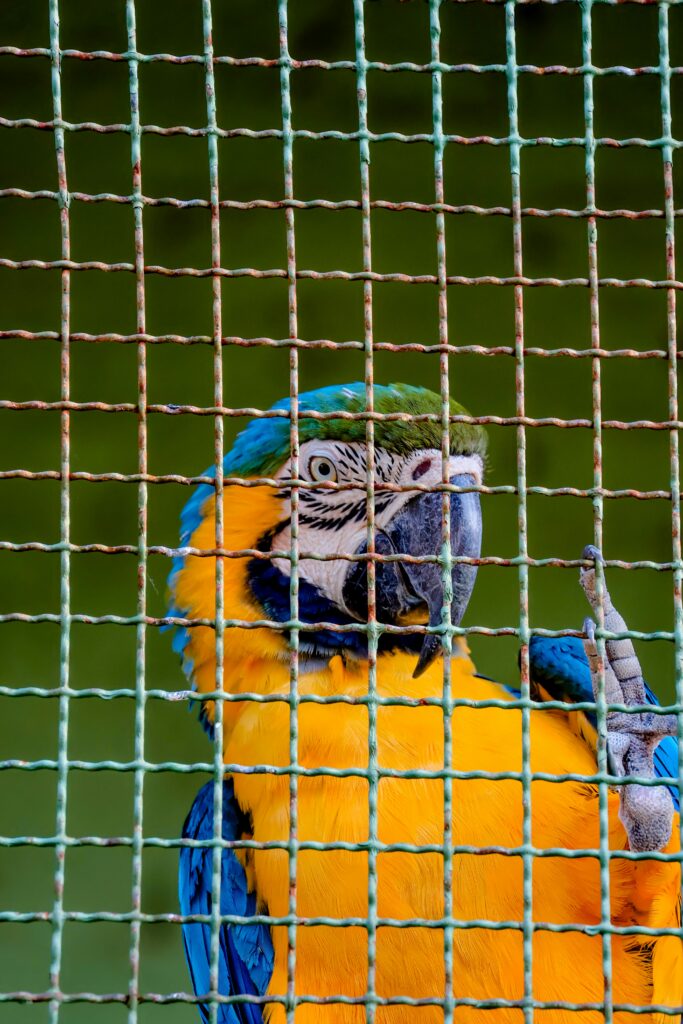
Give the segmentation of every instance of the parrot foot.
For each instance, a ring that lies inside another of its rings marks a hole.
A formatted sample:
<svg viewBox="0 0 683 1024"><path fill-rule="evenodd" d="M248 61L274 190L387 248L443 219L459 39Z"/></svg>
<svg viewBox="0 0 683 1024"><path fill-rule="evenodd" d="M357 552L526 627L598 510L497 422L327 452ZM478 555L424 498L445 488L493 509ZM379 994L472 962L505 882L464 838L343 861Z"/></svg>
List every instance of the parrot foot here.
<svg viewBox="0 0 683 1024"><path fill-rule="evenodd" d="M607 746L610 772L616 776L637 776L644 780L655 779L654 750L665 735L677 736L677 720L675 715L663 715L652 712L632 712L608 711L607 716ZM642 852L661 850L670 839L673 817L673 804L665 787L633 784L619 786L620 802L619 817L626 830L631 850ZM643 675L631 639L606 640L604 670L604 699L607 704L620 704L632 707L648 705ZM600 660L595 639L595 622L589 618L584 621L584 646L590 667L594 696L597 702L600 676ZM609 592L604 584L602 605L606 630L616 633L628 631L625 621L613 606ZM599 605L596 588L595 566L580 569L580 583L593 610L597 614ZM582 557L596 562L604 560L597 548L590 545L584 549Z"/></svg>

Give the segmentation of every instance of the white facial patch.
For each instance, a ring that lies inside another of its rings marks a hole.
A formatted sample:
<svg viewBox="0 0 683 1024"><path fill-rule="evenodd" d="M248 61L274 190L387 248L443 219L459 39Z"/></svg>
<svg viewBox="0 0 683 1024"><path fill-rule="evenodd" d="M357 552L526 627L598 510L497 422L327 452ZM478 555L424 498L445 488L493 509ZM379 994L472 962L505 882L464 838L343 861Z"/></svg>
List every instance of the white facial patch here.
<svg viewBox="0 0 683 1024"><path fill-rule="evenodd" d="M301 445L299 464L300 478L308 480L333 480L342 487L338 490L299 488L299 551L325 555L354 555L367 540L367 458L365 445L357 442L348 443L310 440ZM377 531L384 529L404 505L424 489L437 488L443 480L441 451L434 449L422 449L403 457L377 447L375 451L375 527ZM350 568L349 557L324 560L300 557L299 566L300 576L316 587L334 603L341 607L344 581ZM483 464L478 454L449 457L448 478L464 474L472 476L477 486L483 482ZM272 551L291 552L291 530L288 524L273 538ZM291 463L289 459L275 477L284 480L291 479ZM275 563L286 576L290 574L290 561L275 559ZM289 501L286 496L284 509L288 512ZM382 485L391 485L392 489L383 489Z"/></svg>

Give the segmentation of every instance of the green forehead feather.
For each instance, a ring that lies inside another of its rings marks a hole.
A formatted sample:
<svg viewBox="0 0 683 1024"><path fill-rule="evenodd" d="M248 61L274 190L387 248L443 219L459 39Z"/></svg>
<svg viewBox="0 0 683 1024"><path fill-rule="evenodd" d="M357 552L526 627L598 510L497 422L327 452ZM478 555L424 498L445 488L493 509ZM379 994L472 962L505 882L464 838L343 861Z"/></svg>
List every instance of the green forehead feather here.
<svg viewBox="0 0 683 1024"><path fill-rule="evenodd" d="M375 445L400 455L405 455L419 449L441 449L441 397L426 389L404 384L374 386L374 409L377 414L405 414L409 417L433 416L437 419L375 420ZM299 395L299 438L301 443L313 439L364 442L366 438L366 420L341 418L320 419L306 417L305 412L363 414L367 408L364 382L356 382L348 385L327 387ZM290 454L290 422L288 417L279 416L254 419L238 437L232 450L225 458L225 472L231 475L268 475L276 471ZM482 426L467 423L450 423L450 454L485 454L487 438ZM467 411L456 401L450 400L450 415L467 415ZM290 402L286 399L273 406L273 410L289 410Z"/></svg>

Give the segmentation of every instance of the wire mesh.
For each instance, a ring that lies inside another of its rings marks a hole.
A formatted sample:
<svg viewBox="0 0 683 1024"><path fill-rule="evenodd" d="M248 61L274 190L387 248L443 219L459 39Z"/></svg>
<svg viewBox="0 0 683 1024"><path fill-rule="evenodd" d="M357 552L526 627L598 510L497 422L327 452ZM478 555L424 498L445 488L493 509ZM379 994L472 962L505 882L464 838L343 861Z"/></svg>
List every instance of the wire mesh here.
<svg viewBox="0 0 683 1024"><path fill-rule="evenodd" d="M531 769L531 714L540 707L531 690L528 647L532 636L581 636L580 629L532 627L529 608L530 571L580 568L580 558L531 556L528 523L529 498L579 498L591 504L594 544L603 548L604 501L670 502L671 548L667 557L607 558L603 568L624 570L672 574L673 628L627 631L636 641L666 641L674 648L676 697L660 713L683 712L683 612L678 431L676 305L675 229L674 154L683 144L673 133L671 91L683 68L670 63L669 19L679 0L657 2L658 63L596 66L593 53L593 13L617 0L562 0L580 13L580 63L545 65L518 62L517 41L521 8L554 6L553 0L431 0L423 6L429 60L373 61L366 46L365 18L373 4L352 0L354 53L348 60L298 59L291 55L288 0L277 1L278 56L229 56L214 45L212 0L196 5L202 24L203 53L146 53L139 50L135 0L126 0L126 50L76 49L61 46L59 0L48 0L49 47L0 45L2 59L50 62L52 117L0 117L0 127L18 133L42 131L54 137L57 189L2 187L0 199L54 203L60 234L59 259L0 258L0 270L57 272L61 280L59 330L7 326L0 338L18 344L54 342L60 350L59 398L1 399L0 411L60 416L59 469L1 469L2 481L57 481L60 494L60 540L1 540L0 552L60 555L59 611L28 612L10 607L0 623L59 626L58 685L30 685L22 674L0 689L2 699L49 698L58 703L56 757L5 758L3 772L55 773L54 825L42 834L1 836L0 849L48 848L54 852L52 907L35 911L0 910L0 924L47 923L51 930L48 985L40 991L9 987L0 993L4 1005L45 1004L51 1024L58 1024L71 1004L119 1004L134 1024L149 1004L208 1004L212 1022L224 1002L281 1003L289 1022L305 1003L361 1005L368 1022L386 1005L439 1006L447 1023L461 1007L520 1010L529 1022L540 1009L597 1010L610 1022L615 1012L681 1014L682 1006L618 1004L612 993L612 936L681 936L681 929L613 924L610 906L610 865L621 860L681 861L681 854L609 850L607 792L614 783L602 735L595 772L552 775ZM393 626L377 621L376 566L393 559L375 549L375 497L398 487L375 478L375 426L418 419L439 423L442 436L442 547L439 556L445 599L441 626ZM340 558L300 548L299 491L312 485L299 471L300 423L330 419L365 422L367 554L340 556L367 562L368 623L310 623L299 618L300 560ZM516 554L458 559L477 566L510 569L517 575L515 622L454 626L449 615L452 572L449 495L462 489L448 482L449 430L454 422L508 428L515 433L516 481L474 487L483 496L509 496L516 504ZM289 621L234 619L224 601L224 560L274 558L258 548L224 548L225 488L282 487L282 479L224 476L225 426L245 417L288 420L290 431L291 550L276 555L290 566ZM219 991L220 926L256 922L287 929L287 989L280 996L225 995ZM534 997L533 939L539 933L579 932L601 937L604 996L599 1003L548 1002ZM142 928L156 923L177 926L191 920L211 925L210 994L201 998L187 991L154 991L141 985ZM364 995L323 997L296 990L297 931L319 926L367 931L367 975ZM367 917L304 917L297 911L297 868L299 851L351 850L368 853ZM460 929L515 930L523 937L524 984L521 999L457 996L453 938ZM378 930L416 927L442 930L445 988L440 999L378 994L375 980ZM522 842L484 849L453 841L454 780L516 780L523 788ZM212 848L212 910L209 916L143 910L143 859L146 849L176 850L183 845ZM297 827L299 779L317 777L364 779L368 785L368 839L363 844L299 839ZM454 857L494 854L522 859L524 908L522 920L459 919L453 911ZM224 840L221 832L224 773L286 775L289 795L288 841ZM533 914L533 862L547 857L597 858L601 871L601 919L592 925L538 921ZM600 794L600 844L586 849L541 848L532 837L532 782L595 784ZM248 917L220 912L221 863L224 850L285 850L288 858L288 913L283 917L262 913ZM521 710L522 772L453 769L453 711L465 707ZM377 906L377 857L389 851L443 856L444 910L440 919L382 917ZM299 762L298 717L302 704L363 706L368 712L367 766L307 768ZM215 632L215 691L203 695L148 685L148 634L164 626L209 627ZM128 927L128 986L109 993L75 989L64 983L64 933L69 923L114 923ZM364 695L300 693L300 641L306 633L325 628L368 636L368 693ZM154 835L145 830L147 780L162 773L212 776L214 835L210 842ZM472 701L453 692L449 656L457 637L514 638L520 650L520 697L514 700ZM382 779L434 779L444 782L444 830L441 844L387 843L378 834L378 794ZM377 686L378 641L383 634L432 632L443 645L443 692L440 698L380 695ZM65 866L71 850L114 846L131 850L130 909L124 912L66 909ZM290 661L288 693L225 692L222 685L227 631L265 628L287 635ZM378 763L377 712L380 708L430 706L443 709L443 768L391 769ZM151 487L200 484L215 489L215 546L209 549L151 543L147 514ZM67 827L68 794L75 772L114 772L133 776L131 834L73 836ZM235 701L289 705L289 764L224 763L224 708ZM147 136L207 139L209 198L150 196L143 189L142 153ZM149 559L210 558L215 564L215 618L152 614L148 606ZM315 412L298 408L302 352L357 353L363 359L365 413ZM128 66L129 122L66 121L61 87L64 69L71 61ZM197 65L204 77L206 124L163 127L141 119L140 70L153 65ZM154 702L173 704L212 701L216 715L212 756L185 760L150 758L145 740L147 708ZM129 484L138 494L135 543L74 542L71 527L75 483ZM602 149L661 152L663 204L658 208L598 207L595 160ZM137 422L137 464L132 472L75 470L71 444L72 413L130 414ZM360 269L310 270L297 261L295 216L311 211L359 211L361 244ZM135 629L134 686L72 685L72 631L81 625ZM375 363L381 353L393 358L437 356L441 414L377 413L374 402ZM609 137L596 134L594 89L597 80L652 79L659 87L660 136ZM137 568L134 614L74 612L71 591L73 558L88 555L133 556ZM207 210L210 218L210 266L168 266L146 261L144 225L148 210L162 208ZM527 344L524 307L531 289L587 289L590 308L589 345L548 347ZM288 352L289 411L225 403L224 356L250 349ZM152 473L147 455L150 419L208 417L213 425L213 474ZM665 293L667 343L659 348L603 345L601 333L601 300L614 289ZM133 275L135 288L135 331L74 331L71 304L73 274ZM590 433L593 459L592 484L585 487L530 484L527 462L528 431L541 428ZM362 291L362 339L302 338L297 292L304 281L357 282ZM589 361L592 381L590 416L530 415L527 410L527 366L530 359ZM549 76L582 81L583 132L563 137L520 133L520 82ZM67 176L67 143L79 135L128 135L132 170L129 193L73 191ZM665 232L664 276L600 276L597 241L603 224L661 221ZM225 124L217 100L216 75L222 67L277 71L281 119L279 126L256 129ZM295 187L295 152L299 142L327 140L357 148L360 188L353 199L300 198ZM135 346L136 401L85 401L72 397L71 352L77 346ZM603 365L616 361L664 364L669 388L666 415L635 418L603 417ZM73 708L83 701L132 700L134 707L134 748L130 759L70 755ZM454 416L450 411L452 360L510 359L514 365L514 413ZM275 139L281 146L282 198L236 199L221 185L220 141ZM500 148L509 154L507 205L447 203L444 166L448 152L469 147ZM435 273L375 270L372 227L376 211L433 218ZM237 279L281 280L287 289L287 336L225 334L223 286ZM349 130L296 128L292 78L309 70L354 76L357 127ZM522 206L524 151L575 148L584 155L584 206ZM444 81L495 75L505 80L507 128L502 134L460 134L444 129ZM470 4L502 9L505 59L496 63L446 63L442 56L442 19L447 8ZM448 273L459 260L447 254L447 221L468 217L509 219L512 229L512 273ZM602 445L609 433L667 433L669 487L606 486ZM153 278L210 280L212 333L150 333L146 291ZM156 348L204 348L211 352L212 396L206 404L148 400L148 355ZM586 221L586 275L542 276L525 273L522 240L526 222ZM221 237L224 211L284 211L286 258L279 267L231 266ZM373 299L383 285L432 285L437 302L436 342L395 342L376 331ZM512 289L513 325L507 345L452 342L448 299L475 288ZM421 202L373 198L370 154L389 143L431 148L433 201ZM71 211L91 204L132 207L133 261L72 258ZM370 130L372 78L381 75L430 79L431 129L419 132ZM596 704L545 701L542 708L594 710L603 735L608 705L602 692ZM679 757L679 778L649 782L628 776L619 781L683 785L683 757ZM609 634L600 620L597 635L602 657ZM384 18L395 17L396 4L383 4Z"/></svg>

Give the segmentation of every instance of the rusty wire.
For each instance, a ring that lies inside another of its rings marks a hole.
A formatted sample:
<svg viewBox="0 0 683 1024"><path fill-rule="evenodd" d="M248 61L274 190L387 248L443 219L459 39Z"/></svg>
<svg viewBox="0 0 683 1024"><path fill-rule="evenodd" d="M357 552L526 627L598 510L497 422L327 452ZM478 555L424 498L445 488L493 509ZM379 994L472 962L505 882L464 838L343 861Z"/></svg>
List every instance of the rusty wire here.
<svg viewBox="0 0 683 1024"><path fill-rule="evenodd" d="M0 1002L48 1004L52 1024L65 1004L125 1004L132 1024L142 1003L197 1003L194 995L140 990L140 925L188 921L176 912L149 914L141 911L142 850L195 842L147 836L143 827L144 781L148 772L209 773L214 778L213 913L204 919L212 927L210 1019L227 999L218 992L218 936L221 923L260 922L288 927L287 992L279 999L291 1023L299 1003L363 1005L369 1022L380 1005L440 1005L450 1023L458 1006L519 1008L531 1024L537 1009L598 1010L608 1023L616 1011L680 1013L682 1008L621 1006L612 1001L610 940L614 934L680 935L680 929L614 926L610 921L608 882L611 859L641 859L643 855L606 849L606 786L613 783L601 748L594 774L552 776L530 771L530 711L585 706L532 700L527 649L531 636L581 635L579 630L531 629L528 602L529 568L548 566L576 570L583 560L531 557L527 539L527 497L584 497L593 503L594 541L601 547L603 502L622 498L672 503L672 555L667 561L608 559L604 567L672 573L674 585L674 628L649 632L629 630L624 636L673 642L676 659L676 702L657 712L681 711L683 704L683 563L681 559L677 378L676 301L683 284L676 276L674 229L683 212L674 202L672 162L683 141L672 135L670 85L683 69L669 62L668 12L679 0L658 0L660 64L637 67L593 65L591 49L591 9L618 0L582 0L582 62L573 66L516 63L516 8L537 3L577 4L576 0L446 0L497 5L506 11L506 63L444 63L440 55L440 0L429 2L431 55L428 63L373 61L365 56L364 0L354 0L355 50L354 60L293 59L289 51L287 0L279 0L279 55L275 58L232 56L214 52L211 0L202 0L204 54L141 53L137 48L135 0L127 0L127 51L61 49L59 38L59 0L50 0L50 47L0 46L0 58L50 61L54 115L48 120L0 117L0 129L49 132L55 140L58 189L2 188L0 199L54 202L62 236L59 260L0 258L0 271L50 270L61 276L61 320L58 330L32 331L16 325L0 329L0 338L60 345L61 391L58 401L0 399L0 410L52 412L60 417L60 468L1 470L0 480L59 481L62 527L59 542L1 540L0 551L58 554L61 568L60 611L32 614L16 611L0 614L0 622L51 623L60 627L59 686L0 686L0 698L47 697L59 703L59 737L57 758L0 760L0 769L56 772L58 782L53 835L0 837L0 846L50 847L55 851L55 899L52 909L28 913L0 910L0 922L47 922L52 930L49 988L43 992L3 991ZM475 487L482 494L515 496L518 515L518 553L513 557L454 558L449 551L447 475L442 482L445 554L432 558L444 566L445 580L456 562L509 568L519 575L519 616L517 625L455 627L449 622L440 633L447 654L455 636L512 636L520 640L521 700L472 702L451 694L447 658L442 699L382 698L376 692L377 641L380 632L425 633L426 626L378 626L374 598L374 568L382 562L431 560L378 554L374 549L374 495L397 487L374 480L373 458L367 459L368 554L327 556L300 548L297 527L298 494L301 489L341 490L343 485L311 484L298 472L299 422L303 419L363 419L371 457L376 422L416 420L402 413L387 416L374 412L374 353L380 352L438 354L442 408L438 421L446 444L450 422L515 428L517 463L515 484ZM377 928L417 926L443 929L446 979L453 982L453 933L459 928L516 929L523 934L525 964L524 995L519 1000L455 998L450 989L442 1000L379 997L375 991L375 944ZM583 930L583 926L534 921L531 903L531 871L535 856L596 857L602 870L602 920L594 929L603 939L604 1000L596 1004L544 1003L534 998L531 950L535 932ZM377 787L382 777L443 779L445 822L450 822L453 778L517 779L525 789L522 845L481 849L455 844L447 823L442 845L385 844L377 837ZM369 641L369 677L367 697L299 695L299 634L333 625L299 621L297 569L302 559L366 560L368 567L368 624L332 627L338 632L365 632ZM199 762L151 761L143 745L147 701L188 701L190 694L149 688L144 675L147 628L211 626L216 633L216 690L191 699L213 701L217 710L213 759ZM295 992L297 928L362 926L368 933L367 993L362 997L316 997ZM297 856L300 850L367 850L369 862L368 916L357 919L304 918L296 912ZM66 921L116 921L130 927L130 979L127 993L64 992L61 979L63 927ZM369 836L366 844L301 841L296 832L298 779L309 775L357 776L368 780ZM224 771L281 773L289 778L290 835L285 843L225 842L220 831ZM600 847L583 850L535 849L531 838L530 782L571 780L596 783L601 793ZM452 918L452 856L491 854L521 857L524 870L524 915L521 921L463 921ZM461 772L450 768L452 710L461 706L511 707L522 710L524 759L521 773ZM220 861L225 848L283 849L289 857L289 908L285 917L220 915ZM370 723L368 766L355 769L305 768L298 763L297 710L308 702L364 704ZM377 916L376 854L390 850L444 854L444 919L399 921ZM132 905L126 913L65 911L63 899L65 853L75 846L126 846L133 851ZM376 765L376 708L419 704L444 708L444 764L440 770L389 771ZM251 548L228 550L223 545L223 497L226 486L286 488L292 507L291 551L275 554ZM290 689L285 695L222 692L223 632L235 628L286 631L290 644ZM131 836L70 836L66 829L67 782L70 771L133 773L134 822ZM288 766L223 764L222 739L224 704L236 699L290 705L290 762ZM146 566L150 555L170 559L180 555L207 557L216 561L216 615L212 620L148 614ZM216 535L211 549L149 544L147 517L149 486L209 484L216 494ZM135 688L73 688L69 675L71 626L75 624L131 626L136 634ZM364 414L299 411L299 353L308 349L363 352L367 410ZM110 124L64 120L61 101L61 63L73 60L127 64L131 122ZM223 558L287 559L291 565L290 621L234 619L223 605ZM289 480L228 478L223 473L225 419L287 417L293 466ZM136 544L76 544L70 538L71 482L132 484L138 491ZM207 138L210 198L149 197L143 189L141 142L145 135ZM206 85L206 124L161 126L140 121L138 66L153 63L202 66ZM73 759L67 753L70 701L80 699L135 701L135 750L129 761ZM592 82L606 78L652 77L659 80L662 120L659 138L595 136ZM667 419L603 419L601 407L601 363L612 359L666 361L670 403ZM288 350L290 411L227 406L223 398L223 350L260 347ZM667 294L667 346L661 349L606 348L601 344L599 299L602 289L655 289ZM599 149L656 149L663 159L663 205L641 210L597 206L594 157ZM585 134L563 138L519 134L517 87L520 76L576 77L583 82ZM72 332L69 292L73 273L123 273L135 276L137 325L134 334ZM76 471L71 467L70 416L81 411L131 415L137 419L138 461L135 473ZM146 364L147 345L210 346L213 351L213 403L207 406L148 402ZM514 272L509 276L448 274L445 242L446 217L505 217L512 221ZM444 75L501 75L507 83L508 134L466 136L443 131L441 91ZM210 416L214 426L214 475L150 474L147 457L148 416ZM131 555L137 559L135 615L73 613L69 594L72 555ZM240 200L218 194L218 139L280 139L283 150L283 198ZM434 216L438 267L433 275L373 271L371 217L373 210ZM259 130L221 124L215 101L214 72L218 66L280 69L281 125ZM449 416L449 360L465 355L511 359L515 368L515 415ZM524 299L528 288L587 289L590 302L590 347L535 348L524 341ZM297 262L294 212L358 210L362 234L362 265L353 271L304 269ZM612 220L662 220L666 230L666 273L661 279L598 276L599 225ZM362 282L364 313L363 338L342 341L301 338L297 313L297 283L301 280ZM70 350L74 343L135 345L137 352L137 393L135 402L74 401L70 389ZM338 201L295 196L292 149L298 140L335 140L359 148L362 196ZM604 431L663 431L669 433L670 483L669 489L608 488L602 479ZM70 191L64 152L65 137L72 132L129 135L132 167L130 194ZM211 221L211 265L172 267L145 262L144 210L162 207L208 209ZM294 129L289 76L312 69L355 75L358 112L357 131ZM592 487L544 487L528 484L526 458L527 430L547 427L591 432L594 468ZM591 417L532 417L525 412L527 359L590 359L592 375ZM448 204L443 188L443 156L447 147L491 146L510 152L510 205ZM433 130L419 133L371 132L367 118L367 76L368 72L431 76ZM527 148L578 148L585 153L586 193L582 208L522 206L520 155ZM149 276L212 280L212 335L149 334L144 287ZM222 282L238 278L287 281L288 337L226 336L222 318ZM448 335L448 292L482 286L513 289L515 334L509 345L452 344ZM265 268L225 266L221 253L220 210L284 210L287 243L285 265ZM524 274L521 226L526 219L582 220L587 225L588 275L565 278ZM374 336L373 289L387 283L433 286L439 306L438 342L398 344ZM385 142L431 146L434 154L434 202L393 201L370 198L370 147ZM135 249L130 263L71 259L70 207L81 203L131 206ZM648 859L681 860L682 854L647 854Z"/></svg>

